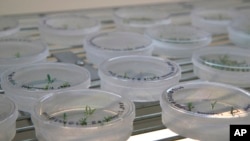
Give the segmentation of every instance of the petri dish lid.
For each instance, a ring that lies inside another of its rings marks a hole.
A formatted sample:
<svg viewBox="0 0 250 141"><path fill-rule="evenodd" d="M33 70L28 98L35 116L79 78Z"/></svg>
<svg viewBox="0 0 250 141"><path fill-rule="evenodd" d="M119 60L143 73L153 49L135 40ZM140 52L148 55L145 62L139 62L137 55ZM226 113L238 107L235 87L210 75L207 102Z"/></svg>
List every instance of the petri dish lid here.
<svg viewBox="0 0 250 141"><path fill-rule="evenodd" d="M250 57L249 55L250 51L246 49L233 47L228 47L224 46L226 47L213 47L204 49L200 49L200 50L193 53L192 60L194 67L194 72L200 79L205 80L217 82L225 83L241 87L249 87L250 83Z"/></svg>
<svg viewBox="0 0 250 141"><path fill-rule="evenodd" d="M250 31L249 29L250 23L249 25L250 17L250 16L245 14L239 16L232 19L232 21L229 25L228 28L232 29L230 30L234 30L236 31L240 34L246 35L250 35ZM243 36L246 37L248 36Z"/></svg>
<svg viewBox="0 0 250 141"><path fill-rule="evenodd" d="M138 87L145 86L153 87L161 86L166 84L166 82L171 83L171 80L176 83L176 79L180 80L181 74L181 70L179 66L175 63L169 60L165 60L160 58L148 56L123 56L119 57L115 57L105 61L100 65L99 70L99 76L104 80L106 80L106 82L113 83L117 85L119 84L120 85L133 87L140 86Z"/></svg>
<svg viewBox="0 0 250 141"><path fill-rule="evenodd" d="M61 63L38 63L40 64L35 64L18 67L13 68L6 71L2 74L2 82L1 84L3 89L11 89L22 92L23 95L28 96L35 97L39 97L45 93L54 92L59 91L63 89L70 89L79 86L83 88L89 87L90 83L90 75L89 71L82 67L73 64Z"/></svg>
<svg viewBox="0 0 250 141"><path fill-rule="evenodd" d="M90 50L102 52L111 52L115 53L130 52L136 52L150 49L153 47L151 46L152 42L151 39L148 38L138 33L128 32L103 32L90 37L86 40L86 44L84 47Z"/></svg>
<svg viewBox="0 0 250 141"><path fill-rule="evenodd" d="M162 95L161 104L164 112L164 108L171 108L181 113L186 115L190 115L196 117L201 117L195 120L201 120L211 118L230 118L233 120L240 121L242 119L237 117L244 117L249 116L249 112L250 104L249 106L250 98L250 93L245 90L231 85L219 83L211 82L187 82L183 83L180 83L166 90ZM230 120L221 122L221 124L226 124L224 123L230 124ZM207 120L206 125L209 122L214 123L212 120Z"/></svg>
<svg viewBox="0 0 250 141"><path fill-rule="evenodd" d="M192 15L193 18L196 18L208 23L221 25L225 25L230 23L233 18L237 16L236 11L232 9L198 9L200 8L193 10L191 15Z"/></svg>
<svg viewBox="0 0 250 141"><path fill-rule="evenodd" d="M122 125L128 123L124 121L132 122L135 116L135 108L134 103L129 100L114 93L110 92L99 90L84 89L86 90L72 90L59 92L47 95L41 98L34 108L34 115L37 119L50 126L54 126L63 128L67 128L67 130L72 128L93 129L98 129L95 127L101 127L106 130L112 130L115 126L108 126L111 125ZM86 124L82 125L78 122L83 116L84 111L86 112L90 110L94 112L89 115L91 120L86 119ZM67 120L73 123L68 123L64 124L57 121L62 120L64 113L67 114ZM103 119L108 115L112 115L109 121L105 120L103 123ZM61 102L63 101L68 101L65 103ZM58 118L60 120L54 120Z"/></svg>
<svg viewBox="0 0 250 141"><path fill-rule="evenodd" d="M39 29L52 34L67 35L78 35L89 34L91 33L99 30L101 26L99 21L96 20L92 18L86 16L74 14L55 14L53 15L48 15L40 19L40 22Z"/></svg>
<svg viewBox="0 0 250 141"><path fill-rule="evenodd" d="M146 7L128 7L126 8L118 8L118 9L114 11L114 18L118 21L124 24L125 24L136 27L148 27L163 24L168 24L171 22L170 15L170 14L163 10Z"/></svg>
<svg viewBox="0 0 250 141"><path fill-rule="evenodd" d="M0 37L4 37L17 33L20 29L18 21L16 19L8 17L0 17Z"/></svg>
<svg viewBox="0 0 250 141"><path fill-rule="evenodd" d="M159 25L161 26L157 26L147 29L145 33L145 34L154 40L154 41L167 44L166 47L167 48L183 49L187 49L200 47L207 46L212 40L211 34L207 32L197 28L190 26L167 25L166 25Z"/></svg>
<svg viewBox="0 0 250 141"><path fill-rule="evenodd" d="M196 65L200 67L207 67L212 68L215 70L219 70L226 73L229 72L235 72L233 73L242 72L250 72L250 55L249 57L250 52L249 50L233 47L214 47L210 48L206 48L199 50L195 52L194 53L192 58L194 65Z"/></svg>
<svg viewBox="0 0 250 141"><path fill-rule="evenodd" d="M6 122L8 120L10 120L15 121L17 117L18 113L17 115L17 108L14 102L7 97L3 95L0 95L0 124L2 124Z"/></svg>
<svg viewBox="0 0 250 141"><path fill-rule="evenodd" d="M30 63L45 59L49 54L49 51L47 46L41 42L37 41L33 41L28 39L16 38L3 38L1 39L0 40L0 65L4 65L8 66L11 65L30 64Z"/></svg>

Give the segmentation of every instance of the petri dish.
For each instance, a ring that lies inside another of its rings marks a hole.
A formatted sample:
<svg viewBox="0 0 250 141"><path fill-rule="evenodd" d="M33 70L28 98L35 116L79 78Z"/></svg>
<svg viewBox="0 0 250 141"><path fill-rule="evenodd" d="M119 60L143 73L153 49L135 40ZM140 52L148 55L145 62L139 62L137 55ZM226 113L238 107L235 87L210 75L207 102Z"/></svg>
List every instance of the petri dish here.
<svg viewBox="0 0 250 141"><path fill-rule="evenodd" d="M135 107L133 103L127 99L118 95L113 93L100 90L87 89L85 90L73 90L50 94L45 96L38 101L33 109L32 120L34 123L35 128L38 139L44 139L48 141L60 140L61 141L83 140L94 141L106 140L113 141L123 141L127 140L130 136L133 130L133 121L135 117Z"/></svg>
<svg viewBox="0 0 250 141"><path fill-rule="evenodd" d="M19 110L27 112L31 112L31 110L35 103L38 99L47 94L54 92L67 90L72 89L87 89L90 85L90 73L84 68L76 65L63 63L42 63L38 64L33 64L19 67L10 69L6 71L2 74L1 80L1 84L2 88L5 92L6 96L10 97L14 101L17 103Z"/></svg>
<svg viewBox="0 0 250 141"><path fill-rule="evenodd" d="M153 40L154 48L154 49L153 53L159 55L164 55L170 58L191 58L193 52L196 50L206 47L211 43L212 39L212 38L211 34L201 29L196 28L191 26L171 25L162 25L150 28L146 29L145 35L149 37Z"/></svg>
<svg viewBox="0 0 250 141"><path fill-rule="evenodd" d="M249 92L237 87L231 85L219 83L211 82L188 82L175 85L165 91L164 92L160 100L160 105L162 109L162 123L171 130L182 136L198 140L215 140L226 141L230 139L229 131L230 125L239 124L248 124L249 120L250 96Z"/></svg>
<svg viewBox="0 0 250 141"><path fill-rule="evenodd" d="M247 49L243 49L234 47L223 46L225 47L213 47L199 50L199 51L194 52L192 58L194 74L198 76L200 79L210 81L225 83L241 87L249 87L250 83L249 79L250 67L250 60L249 53L250 53Z"/></svg>
<svg viewBox="0 0 250 141"><path fill-rule="evenodd" d="M107 60L100 65L98 73L100 77L101 81L101 89L114 92L123 96L135 102L150 102L159 101L160 96L164 90L172 85L177 84L181 76L181 71L179 66L175 63L169 60L166 60L155 57L147 56L120 56L122 57L117 57Z"/></svg>
<svg viewBox="0 0 250 141"><path fill-rule="evenodd" d="M131 32L120 32L117 31L113 32L101 32L97 34L88 37L84 42L84 48L86 51L86 56L89 61L97 66L104 61L110 58L127 55L143 55L148 56L152 55L153 48L151 39L142 35L142 34Z"/></svg>

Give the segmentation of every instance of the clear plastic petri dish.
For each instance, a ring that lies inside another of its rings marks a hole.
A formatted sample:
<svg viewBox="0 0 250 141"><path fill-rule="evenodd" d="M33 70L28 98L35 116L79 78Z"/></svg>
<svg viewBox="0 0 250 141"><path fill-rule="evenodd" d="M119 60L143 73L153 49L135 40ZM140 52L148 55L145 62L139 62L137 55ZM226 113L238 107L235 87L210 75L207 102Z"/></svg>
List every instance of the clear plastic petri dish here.
<svg viewBox="0 0 250 141"><path fill-rule="evenodd" d="M231 23L229 24L228 29L228 34L230 41L236 45L236 46L248 49L250 48L250 28L249 30L250 25L249 20L250 22L250 16L245 14L242 15L238 17L233 19Z"/></svg>
<svg viewBox="0 0 250 141"><path fill-rule="evenodd" d="M95 141L102 141L106 140L111 141L126 141L130 136L133 130L133 121L135 117L135 107L133 103L127 99L116 94L109 92L98 90L89 89L87 90L75 90L65 91L57 93L47 95L40 99L36 104L33 109L32 120L34 124L36 130L36 134L38 139L43 139L47 141L53 141L57 140L64 141L78 141L82 140Z"/></svg>
<svg viewBox="0 0 250 141"><path fill-rule="evenodd" d="M230 9L216 9L210 8L212 9L196 9L191 12L192 25L196 27L198 27L214 35L219 34L227 34L227 27L235 16L237 15L235 11Z"/></svg>
<svg viewBox="0 0 250 141"><path fill-rule="evenodd" d="M127 98L135 102L152 102L159 101L161 95L163 91L172 85L177 84L181 76L181 71L179 66L175 63L171 61L155 57L147 56L122 56L120 57L112 58L104 62L100 65L98 73L100 77L101 81L101 89L114 92Z"/></svg>
<svg viewBox="0 0 250 141"><path fill-rule="evenodd" d="M202 140L206 141L210 140L217 141L228 141L230 136L229 131L230 125L237 124L248 124L250 119L249 113L250 109L250 94L249 92L234 86L226 84L211 82L186 82L173 86L165 91L162 95L160 101L160 105L162 109L162 121L165 126L169 129L173 131L182 136L198 140Z"/></svg>
<svg viewBox="0 0 250 141"><path fill-rule="evenodd" d="M16 120L18 116L18 113L16 104L10 99L4 95L0 95L0 140L3 141L12 141L16 133Z"/></svg>
<svg viewBox="0 0 250 141"><path fill-rule="evenodd" d="M96 32L100 30L101 26L100 22L92 18L91 18L77 14L56 14L52 15L48 15L40 19L39 26L39 31L43 40L50 44L63 45L67 46L80 45L82 44L82 40L88 35Z"/></svg>
<svg viewBox="0 0 250 141"><path fill-rule="evenodd" d="M241 87L249 87L250 85L250 55L249 57L250 51L248 51L250 50L233 47L214 47L210 48L202 49L193 53L192 59L194 74L198 76L200 79L205 80L218 82L225 83L238 86Z"/></svg>
<svg viewBox="0 0 250 141"><path fill-rule="evenodd" d="M7 17L0 17L0 38L9 36L14 34L20 31L20 28L18 20L13 18Z"/></svg>
<svg viewBox="0 0 250 141"><path fill-rule="evenodd" d="M2 74L1 80L1 84L2 88L5 92L6 96L10 97L14 101L17 103L19 110L27 112L31 112L32 107L34 106L35 102L37 102L39 98L47 94L54 92L62 91L72 89L87 89L90 85L90 75L88 71L84 68L76 65L71 64L57 63L41 63L39 64L34 64L10 69L6 71Z"/></svg>
<svg viewBox="0 0 250 141"><path fill-rule="evenodd" d="M143 7L123 7L115 10L113 14L113 18L117 27L118 30L129 31L144 33L144 30L147 28L155 26L160 25L170 24L171 22L170 14L163 10L155 8Z"/></svg>
<svg viewBox="0 0 250 141"><path fill-rule="evenodd" d="M130 32L103 32L88 37L84 42L84 48L86 51L86 56L89 61L94 64L98 66L101 63L107 59L114 57L128 55L144 55L148 56L152 55L153 48L151 39L142 35L142 34Z"/></svg>
<svg viewBox="0 0 250 141"><path fill-rule="evenodd" d="M153 40L154 48L153 54L162 55L166 56L170 58L191 58L193 52L196 50L206 47L211 43L212 39L211 34L201 29L196 28L191 26L171 25L162 25L150 28L146 29L145 35L149 37Z"/></svg>
<svg viewBox="0 0 250 141"><path fill-rule="evenodd" d="M37 41L33 41L28 39L16 38L1 38L0 41L0 74L7 69L13 67L24 65L28 65L28 64L45 62L47 59L48 54L49 56L49 51L47 46L41 42Z"/></svg>

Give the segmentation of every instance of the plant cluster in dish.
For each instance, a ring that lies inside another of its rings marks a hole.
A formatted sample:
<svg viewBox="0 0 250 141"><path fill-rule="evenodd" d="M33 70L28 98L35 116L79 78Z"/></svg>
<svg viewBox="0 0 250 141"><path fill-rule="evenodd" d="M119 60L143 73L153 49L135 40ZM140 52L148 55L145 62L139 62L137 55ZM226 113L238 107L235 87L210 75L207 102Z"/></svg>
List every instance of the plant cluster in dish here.
<svg viewBox="0 0 250 141"><path fill-rule="evenodd" d="M202 57L202 62L203 64L211 67L216 69L229 71L233 71L248 72L250 71L250 65L245 61L239 61L231 59L228 55L219 55L218 58L214 59L210 59L207 57Z"/></svg>
<svg viewBox="0 0 250 141"><path fill-rule="evenodd" d="M108 72L113 76L117 77L118 78L124 79L137 80L146 80L144 81L149 80L156 80L161 78L159 77L153 73L143 72L135 73L137 72L129 71L122 73L124 74L120 74L110 71Z"/></svg>
<svg viewBox="0 0 250 141"><path fill-rule="evenodd" d="M30 85L24 84L20 87L24 88L31 89L48 90L59 89L66 88L71 86L69 82L66 82L66 81L62 83L62 84L57 87L54 87L53 84L55 83L56 79L57 78L52 78L50 74L47 74L47 78L44 80L45 84L46 85L42 87Z"/></svg>
<svg viewBox="0 0 250 141"><path fill-rule="evenodd" d="M205 101L201 101L206 104L202 104L197 102L189 102L185 104L179 104L175 103L173 104L177 107L185 110L188 111L200 114L212 115L219 116L229 116L231 115L233 117L238 115L239 117L242 113L243 114L250 109L250 104L248 104L245 108L241 108L234 106L224 106L223 108L219 107L220 108L216 109L216 104L219 102L216 100L203 100ZM199 106L203 106L205 105L206 107L199 108ZM204 109L204 111L201 111L201 109Z"/></svg>
<svg viewBox="0 0 250 141"><path fill-rule="evenodd" d="M136 18L135 16L134 18L130 18L126 19L123 20L124 23L129 23L127 24L131 23L136 22L144 23L148 23L152 22L152 19L151 18L143 17L138 17Z"/></svg>
<svg viewBox="0 0 250 141"><path fill-rule="evenodd" d="M124 103L120 102L119 101L119 106L120 110L115 114L106 115L102 117L99 118L101 119L96 119L97 116L98 118L98 113L99 113L98 109L93 108L89 106L88 105L83 108L82 113L79 117L79 120L71 120L70 119L72 115L71 115L70 111L66 112L64 112L60 115L51 115L45 112L42 113L42 114L46 119L51 121L54 122L62 124L65 126L89 126L98 125L103 125L113 120L118 118L124 111L125 110ZM95 116L95 120L94 118Z"/></svg>

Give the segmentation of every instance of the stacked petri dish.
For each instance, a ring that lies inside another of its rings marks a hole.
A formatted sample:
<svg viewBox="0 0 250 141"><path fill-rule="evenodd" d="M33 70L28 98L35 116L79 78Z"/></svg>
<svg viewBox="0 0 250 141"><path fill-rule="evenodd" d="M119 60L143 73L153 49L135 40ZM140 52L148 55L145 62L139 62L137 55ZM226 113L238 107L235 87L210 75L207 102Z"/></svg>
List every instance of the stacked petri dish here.
<svg viewBox="0 0 250 141"><path fill-rule="evenodd" d="M107 60L100 65L99 70L99 74L101 81L101 89L114 92L127 98L135 102L154 102L159 101L161 95L163 91L172 85L177 84L181 76L181 71L179 66L175 63L169 60L166 60L155 57L147 56L120 56L122 57L117 57Z"/></svg>
<svg viewBox="0 0 250 141"><path fill-rule="evenodd" d="M6 70L12 67L14 67L31 64L34 63L34 64L44 62L47 60L47 56L49 55L49 51L47 46L46 45L42 43L37 41L33 41L28 39L16 38L1 38L0 41L0 74Z"/></svg>
<svg viewBox="0 0 250 141"><path fill-rule="evenodd" d="M231 23L228 27L228 30L229 38L233 44L234 43L236 46L248 49L250 48L250 31L249 27L250 25L249 20L250 22L250 16L245 14L242 15L238 17L233 19Z"/></svg>
<svg viewBox="0 0 250 141"><path fill-rule="evenodd" d="M58 140L59 141L80 141L84 140L89 141L126 141L130 136L133 130L133 121L135 117L135 107L133 103L127 99L116 94L104 91L98 90L89 89L87 90L75 90L65 91L57 93L47 95L40 99L37 103L33 109L32 120L34 124L36 131L36 135L39 140L54 141Z"/></svg>
<svg viewBox="0 0 250 141"><path fill-rule="evenodd" d="M5 92L6 96L10 97L14 101L17 103L19 110L27 112L31 112L31 110L40 97L50 93L72 89L87 89L90 85L90 75L88 71L84 68L76 65L71 64L57 63L42 63L38 64L33 64L25 66L9 69L2 74L1 79L1 84L2 88Z"/></svg>
<svg viewBox="0 0 250 141"><path fill-rule="evenodd" d="M10 99L4 95L0 95L0 140L3 141L12 141L16 133L16 120L18 116L18 112L16 104Z"/></svg>
<svg viewBox="0 0 250 141"><path fill-rule="evenodd" d="M182 136L198 140L206 141L210 140L217 141L228 141L230 136L229 131L230 125L239 124L245 125L249 123L250 117L250 103L250 94L249 92L234 86L220 83L210 82L186 82L173 86L165 91L162 95L160 101L160 105L162 109L162 121L165 126L169 129Z"/></svg>
<svg viewBox="0 0 250 141"><path fill-rule="evenodd" d="M235 18L237 14L236 11L235 11L231 9L215 9L211 8L209 9L203 8L205 9L196 9L191 12L192 25L196 27L198 27L214 35L223 34L227 34L227 26L229 25L233 18Z"/></svg>
<svg viewBox="0 0 250 141"><path fill-rule="evenodd" d="M14 18L6 17L0 17L0 38L6 37L12 35L13 35L19 32L20 30L20 28L18 20Z"/></svg>
<svg viewBox="0 0 250 141"><path fill-rule="evenodd" d="M40 19L39 26L39 31L43 40L50 44L54 44L58 45L67 46L82 45L82 40L88 35L96 32L100 30L101 27L100 22L92 18L85 16L77 14L57 14L53 15L48 15Z"/></svg>
<svg viewBox="0 0 250 141"><path fill-rule="evenodd" d="M155 8L143 7L121 7L123 8L119 8L114 11L113 18L117 27L118 30L129 31L135 32L144 33L145 29L147 29L147 28L159 25L163 25L170 24L171 22L170 14L167 12L163 10Z"/></svg>
<svg viewBox="0 0 250 141"><path fill-rule="evenodd" d="M173 25L160 25L146 30L145 35L149 37L153 40L154 49L153 53L158 55L162 55L166 56L170 58L191 58L193 52L196 50L206 47L211 43L212 39L211 34L201 29L196 28L191 26Z"/></svg>
<svg viewBox="0 0 250 141"><path fill-rule="evenodd" d="M97 34L88 37L84 42L84 48L86 51L86 56L88 60L92 63L97 66L104 61L110 58L127 55L144 55L148 56L152 55L153 48L151 39L142 35L142 34L130 32L121 32L115 31L117 32L101 32Z"/></svg>
<svg viewBox="0 0 250 141"><path fill-rule="evenodd" d="M200 79L205 80L212 81L229 84L241 87L249 87L250 85L250 55L249 57L250 52L249 50L235 47L229 47L225 46L223 47L213 47L199 50L199 51L194 52L192 58L194 74L198 76Z"/></svg>

